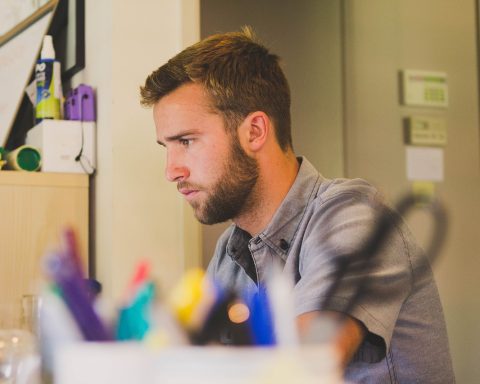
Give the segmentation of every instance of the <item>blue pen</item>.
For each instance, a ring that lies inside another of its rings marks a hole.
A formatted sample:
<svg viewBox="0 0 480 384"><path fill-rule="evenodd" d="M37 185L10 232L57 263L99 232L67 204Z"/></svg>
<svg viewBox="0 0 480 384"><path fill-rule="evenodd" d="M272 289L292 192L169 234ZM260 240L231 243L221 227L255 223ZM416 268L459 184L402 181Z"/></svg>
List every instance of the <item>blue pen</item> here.
<svg viewBox="0 0 480 384"><path fill-rule="evenodd" d="M250 310L250 315L249 319L253 341L256 345L267 346L275 345L276 343L272 314L269 299L266 290L260 285L258 293L257 293L249 297L244 301L247 303Z"/></svg>

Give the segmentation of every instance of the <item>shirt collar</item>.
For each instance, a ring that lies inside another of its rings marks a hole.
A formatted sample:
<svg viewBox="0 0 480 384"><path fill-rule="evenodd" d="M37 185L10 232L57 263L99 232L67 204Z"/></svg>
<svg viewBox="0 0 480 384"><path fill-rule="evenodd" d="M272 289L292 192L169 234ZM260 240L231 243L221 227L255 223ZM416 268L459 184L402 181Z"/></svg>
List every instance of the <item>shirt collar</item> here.
<svg viewBox="0 0 480 384"><path fill-rule="evenodd" d="M268 225L265 229L259 236L285 261L287 258L289 248L293 241L294 236L310 201L316 196L322 177L310 162L304 157L299 157L298 160L300 164L299 170L294 182L289 191Z"/></svg>
<svg viewBox="0 0 480 384"><path fill-rule="evenodd" d="M269 245L284 261L287 259L288 251L297 229L309 203L316 195L323 178L309 161L304 157L298 157L300 165L296 178L289 191L268 225L261 233L254 237L249 239L245 237L242 230L235 225L227 245L227 251L231 257L237 252L230 252L246 246L245 242L249 242L252 250L262 246L262 241Z"/></svg>

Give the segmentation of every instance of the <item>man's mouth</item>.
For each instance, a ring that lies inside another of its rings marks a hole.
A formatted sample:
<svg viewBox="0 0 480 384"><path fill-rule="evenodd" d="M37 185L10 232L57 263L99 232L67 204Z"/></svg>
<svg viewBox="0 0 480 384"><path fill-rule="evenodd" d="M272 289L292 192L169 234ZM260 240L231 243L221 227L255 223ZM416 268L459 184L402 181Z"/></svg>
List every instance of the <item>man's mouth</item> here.
<svg viewBox="0 0 480 384"><path fill-rule="evenodd" d="M198 189L186 188L178 188L178 190L187 200L191 199L198 194L199 190Z"/></svg>

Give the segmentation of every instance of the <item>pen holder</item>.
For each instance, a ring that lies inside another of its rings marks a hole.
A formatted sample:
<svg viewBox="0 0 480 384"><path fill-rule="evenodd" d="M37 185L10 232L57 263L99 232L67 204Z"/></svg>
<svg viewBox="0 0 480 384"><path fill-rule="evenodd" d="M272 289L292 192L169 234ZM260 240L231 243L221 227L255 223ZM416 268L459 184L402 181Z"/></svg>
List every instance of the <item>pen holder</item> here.
<svg viewBox="0 0 480 384"><path fill-rule="evenodd" d="M10 152L6 156L8 169L24 171L29 171L31 172L39 170L41 165L41 155L38 149L34 147L26 145L23 145Z"/></svg>

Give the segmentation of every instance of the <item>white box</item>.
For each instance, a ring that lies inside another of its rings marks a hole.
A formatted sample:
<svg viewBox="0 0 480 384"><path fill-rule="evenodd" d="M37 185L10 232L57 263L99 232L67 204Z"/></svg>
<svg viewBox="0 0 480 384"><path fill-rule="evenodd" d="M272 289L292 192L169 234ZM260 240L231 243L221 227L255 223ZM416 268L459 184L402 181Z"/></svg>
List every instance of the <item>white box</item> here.
<svg viewBox="0 0 480 384"><path fill-rule="evenodd" d="M95 145L95 122L87 122L63 120L49 120L45 119L27 132L26 144L36 147L40 150L42 157L42 164L41 168L43 172L85 173L92 173L96 166Z"/></svg>

